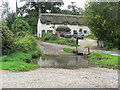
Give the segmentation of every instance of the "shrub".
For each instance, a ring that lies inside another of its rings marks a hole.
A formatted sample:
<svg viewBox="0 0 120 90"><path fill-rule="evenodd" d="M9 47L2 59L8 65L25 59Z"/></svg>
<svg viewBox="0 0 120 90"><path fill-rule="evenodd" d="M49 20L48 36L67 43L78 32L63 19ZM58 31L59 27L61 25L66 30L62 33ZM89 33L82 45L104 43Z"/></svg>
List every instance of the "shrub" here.
<svg viewBox="0 0 120 90"><path fill-rule="evenodd" d="M35 38L30 35L27 34L27 35L22 38L18 41L15 42L15 43L17 46L19 51L28 52L33 51L39 49L37 47L37 43Z"/></svg>
<svg viewBox="0 0 120 90"><path fill-rule="evenodd" d="M58 40L58 36L54 35L53 34L50 38L50 40Z"/></svg>
<svg viewBox="0 0 120 90"><path fill-rule="evenodd" d="M31 28L27 22L19 18L17 18L14 22L12 26L12 31L15 33L23 31L28 33L32 33L32 29Z"/></svg>
<svg viewBox="0 0 120 90"><path fill-rule="evenodd" d="M47 34L43 37L44 42L45 41L50 40L50 37L53 35L49 33Z"/></svg>
<svg viewBox="0 0 120 90"><path fill-rule="evenodd" d="M44 41L51 40L57 40L58 38L59 37L55 35L50 33L49 33L45 34L45 36L43 38Z"/></svg>
<svg viewBox="0 0 120 90"><path fill-rule="evenodd" d="M2 36L1 34L2 38L2 52L3 56L4 54L8 54L14 51L15 50L14 47L15 47L14 42L14 35L12 31L10 31L6 25L2 23L0 23L2 25L0 26L1 30L2 34L1 32Z"/></svg>

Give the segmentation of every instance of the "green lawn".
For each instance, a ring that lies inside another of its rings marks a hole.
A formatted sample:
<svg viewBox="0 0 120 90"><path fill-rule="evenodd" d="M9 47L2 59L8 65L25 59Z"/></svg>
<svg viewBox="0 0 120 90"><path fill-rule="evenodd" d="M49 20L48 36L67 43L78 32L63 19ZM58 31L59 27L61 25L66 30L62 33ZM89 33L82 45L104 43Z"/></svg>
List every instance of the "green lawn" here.
<svg viewBox="0 0 120 90"><path fill-rule="evenodd" d="M27 71L39 68L40 66L35 64L31 64L29 63L32 58L32 56L33 58L35 54L36 55L40 53L36 51L35 51L28 53L20 52L16 52L6 56L2 56L0 62L1 60L0 65L0 69L5 70L16 71L14 72L21 71Z"/></svg>
<svg viewBox="0 0 120 90"><path fill-rule="evenodd" d="M92 52L89 56L90 60L97 65L99 65L101 67L107 68L111 68L116 69L114 68L119 69L120 69L120 65L117 63L119 63L119 59L117 58L120 58L120 56L117 56L109 54L97 52L93 53Z"/></svg>
<svg viewBox="0 0 120 90"><path fill-rule="evenodd" d="M2 65L2 69L4 70L15 71L13 72L23 71L27 71L36 69L40 67L39 65L34 64L30 64L23 61L11 61L7 62L0 62L0 65Z"/></svg>
<svg viewBox="0 0 120 90"><path fill-rule="evenodd" d="M76 51L75 49L67 48L63 48L64 51L70 53L72 53Z"/></svg>

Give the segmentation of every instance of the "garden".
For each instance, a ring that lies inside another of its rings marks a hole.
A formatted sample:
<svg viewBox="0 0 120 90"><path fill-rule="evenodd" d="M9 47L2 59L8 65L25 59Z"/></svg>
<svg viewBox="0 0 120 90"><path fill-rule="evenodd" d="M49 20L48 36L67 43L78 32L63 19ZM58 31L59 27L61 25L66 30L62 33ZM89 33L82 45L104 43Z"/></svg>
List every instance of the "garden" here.
<svg viewBox="0 0 120 90"><path fill-rule="evenodd" d="M76 47L74 46L79 46L81 45L77 45L75 40L73 39L75 38L69 38L57 37L59 36L52 34L48 33L44 35L45 36L41 38L37 37L38 40L41 40L45 42L54 43L58 44L71 46Z"/></svg>

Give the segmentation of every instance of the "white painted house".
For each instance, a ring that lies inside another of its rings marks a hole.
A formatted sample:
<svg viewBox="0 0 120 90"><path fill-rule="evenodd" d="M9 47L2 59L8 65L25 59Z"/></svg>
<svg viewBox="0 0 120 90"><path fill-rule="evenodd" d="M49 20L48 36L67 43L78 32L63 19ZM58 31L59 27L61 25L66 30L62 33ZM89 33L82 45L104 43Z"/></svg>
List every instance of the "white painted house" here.
<svg viewBox="0 0 120 90"><path fill-rule="evenodd" d="M43 33L51 33L56 34L58 29L58 28L63 27L69 28L69 29L72 35L73 34L75 33L73 32L79 32L81 28L82 33L87 36L87 35L91 35L89 34L91 33L89 28L88 27L83 25L82 22L82 20L85 18L78 15L73 15L59 14L44 13L41 14L39 16L37 28L37 35L38 37L42 37Z"/></svg>

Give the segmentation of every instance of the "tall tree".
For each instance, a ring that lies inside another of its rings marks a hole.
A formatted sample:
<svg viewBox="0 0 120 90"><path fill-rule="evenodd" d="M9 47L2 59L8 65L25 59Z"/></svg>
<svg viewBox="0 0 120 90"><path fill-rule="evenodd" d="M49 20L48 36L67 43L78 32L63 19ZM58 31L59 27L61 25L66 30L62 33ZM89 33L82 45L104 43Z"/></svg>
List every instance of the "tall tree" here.
<svg viewBox="0 0 120 90"><path fill-rule="evenodd" d="M119 40L117 39L120 39L120 34L118 34L120 31L119 32L120 26L118 23L119 22L118 13L119 15L118 11L119 13L118 9L120 6L119 2L103 2L105 3L101 2L91 2L86 5L86 10L87 22L86 22L88 26L89 26L92 31L96 36L98 39L99 40L103 41L104 43L104 47L105 45L108 49L111 48L116 47L120 49L119 44L118 46L118 42L120 44Z"/></svg>
<svg viewBox="0 0 120 90"><path fill-rule="evenodd" d="M39 10L41 9L41 13L60 13L60 6L63 4L60 2L25 2L27 3L23 6L19 8L19 13L22 18L24 18L24 20L25 20L30 24L28 25L32 26L33 32L33 34L36 34L37 30L37 23L39 14Z"/></svg>

